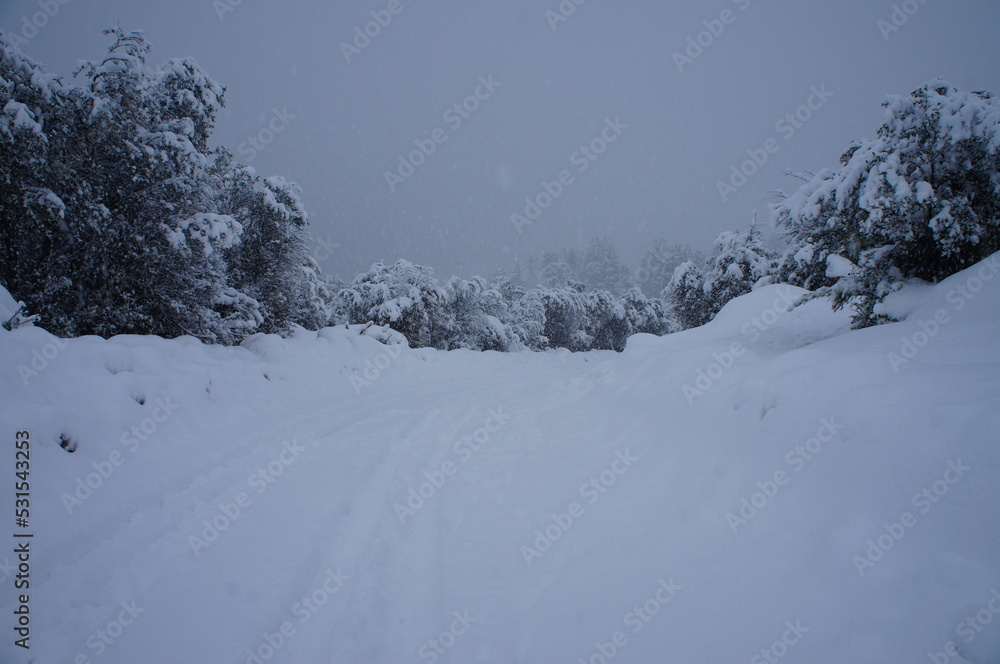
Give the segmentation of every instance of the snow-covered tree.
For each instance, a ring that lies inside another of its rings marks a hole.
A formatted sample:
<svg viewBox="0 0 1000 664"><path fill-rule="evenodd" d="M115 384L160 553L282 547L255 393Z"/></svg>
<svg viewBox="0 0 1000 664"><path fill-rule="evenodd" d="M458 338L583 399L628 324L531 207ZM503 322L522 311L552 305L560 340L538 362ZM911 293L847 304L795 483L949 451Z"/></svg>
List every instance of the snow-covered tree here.
<svg viewBox="0 0 1000 664"><path fill-rule="evenodd" d="M61 316L74 302L68 277L73 271L65 254L78 248L67 218L66 190L71 187L72 174L49 157L57 137L49 138L47 132L66 123L66 117L72 117L73 111L70 93L59 79L43 72L40 65L20 52L6 36L0 33L0 253L0 281L32 311L45 317L58 331L68 324Z"/></svg>
<svg viewBox="0 0 1000 664"><path fill-rule="evenodd" d="M567 288L558 289L538 289L537 297L543 307L544 315L544 334L550 348L567 348L571 350L586 350L590 348L591 340L585 331L587 313L583 298L578 291Z"/></svg>
<svg viewBox="0 0 1000 664"><path fill-rule="evenodd" d="M555 251L548 251L543 254L541 261L541 284L548 288L563 288L575 280L576 275L563 255Z"/></svg>
<svg viewBox="0 0 1000 664"><path fill-rule="evenodd" d="M608 291L598 290L586 293L583 298L585 310L584 329L588 343L588 348L593 349L623 351L628 338L633 332L626 310L621 301Z"/></svg>
<svg viewBox="0 0 1000 664"><path fill-rule="evenodd" d="M500 280L493 285L507 303L507 322L512 334L519 342L520 346L533 350L542 350L548 347L549 342L545 335L545 307L540 295L539 288L528 291L508 281Z"/></svg>
<svg viewBox="0 0 1000 664"><path fill-rule="evenodd" d="M50 331L65 335L134 333L170 336L190 334L209 341L235 343L256 330L285 331L293 324L317 326L329 320L324 281L304 251L305 216L295 188L277 177L264 180L234 164L226 151L208 147L225 91L191 59L173 59L154 69L146 65L150 47L142 32L106 31L112 40L105 58L82 64L71 84L49 75L0 36L0 242L0 280L35 312Z"/></svg>
<svg viewBox="0 0 1000 664"><path fill-rule="evenodd" d="M588 289L597 290L605 290L617 295L623 293L629 286L629 271L621 262L611 240L606 237L600 237L592 240L583 256L580 277Z"/></svg>
<svg viewBox="0 0 1000 664"><path fill-rule="evenodd" d="M750 292L756 283L771 274L773 267L773 253L762 240L761 233L754 223L743 233L736 231L725 231L717 237L713 246L713 255L709 260L705 280L704 289L713 316L730 300Z"/></svg>
<svg viewBox="0 0 1000 664"><path fill-rule="evenodd" d="M875 305L909 277L935 282L1000 250L1000 106L988 92L964 92L939 79L905 97L893 96L885 100L886 118L875 139L855 143L840 159L840 168L821 171L776 206L776 216L796 253L797 269L815 282L825 281L816 295L832 295L835 306L853 305L857 327L880 322Z"/></svg>
<svg viewBox="0 0 1000 664"><path fill-rule="evenodd" d="M440 289L428 269L400 260L393 266L378 264L341 291L338 299L345 319L352 323L375 322L403 333L413 346L431 346L441 349L508 350L562 348L577 351L596 349L623 350L628 337L638 332L662 334L672 331L673 325L661 300L646 298L635 288L619 299L607 291L583 291L573 287L523 289L504 276L490 283L479 277L468 279L452 278Z"/></svg>
<svg viewBox="0 0 1000 664"><path fill-rule="evenodd" d="M635 284L646 295L652 297L659 297L669 285L677 267L683 263L690 261L697 263L702 263L705 259L688 245L672 244L662 239L656 239L642 259L635 275Z"/></svg>
<svg viewBox="0 0 1000 664"><path fill-rule="evenodd" d="M218 164L221 177L220 206L240 223L243 229L241 241L228 255L231 266L231 280L234 285L260 302L264 319L261 332L284 333L294 325L315 329L329 323L330 313L323 298L326 291L318 266L308 254L307 215L300 198L301 192L298 186L280 177L261 178L253 168L232 163L228 151L223 151Z"/></svg>
<svg viewBox="0 0 1000 664"><path fill-rule="evenodd" d="M457 348L465 348L475 350L487 350L506 351L519 343L513 331L505 321L508 317L508 306L500 291L488 285L485 279L478 277L466 280L453 277L445 286L447 302L446 306L450 328L448 337L443 346L448 349Z"/></svg>
<svg viewBox="0 0 1000 664"><path fill-rule="evenodd" d="M709 321L714 315L708 298L705 291L705 276L699 265L689 260L677 267L670 284L667 289L668 299L672 314L680 329L684 330L700 326Z"/></svg>
<svg viewBox="0 0 1000 664"><path fill-rule="evenodd" d="M703 268L693 261L688 261L677 267L665 293L677 325L682 329L697 327L711 320L727 302L751 291L757 284L773 280L775 258L773 253L765 244L755 224L751 224L746 232L730 231L720 233L713 245L713 252Z"/></svg>
<svg viewBox="0 0 1000 664"><path fill-rule="evenodd" d="M227 283L226 251L237 245L244 227L230 215L217 213L209 171L214 160L206 145L223 102L223 89L190 60L171 60L154 72L145 63L150 47L141 32L105 31L114 39L106 58L81 65L80 74L85 84L84 122L90 145L85 144L95 162L83 167L95 198L108 212L97 226L75 285L89 305L80 309L79 319L90 331L106 335L125 331L166 335L191 334L212 341L233 343L255 329L262 319L255 299Z"/></svg>
<svg viewBox="0 0 1000 664"><path fill-rule="evenodd" d="M647 298L638 288L631 288L619 301L624 310L629 327L629 334L643 333L661 336L675 331L675 325L669 316L663 301L657 298Z"/></svg>
<svg viewBox="0 0 1000 664"><path fill-rule="evenodd" d="M433 278L433 271L428 267L416 265L406 260L400 260L391 265L376 263L366 272L360 275L338 295L350 323L374 322L402 333L413 347L439 347L445 345L450 324L446 313L447 294Z"/></svg>

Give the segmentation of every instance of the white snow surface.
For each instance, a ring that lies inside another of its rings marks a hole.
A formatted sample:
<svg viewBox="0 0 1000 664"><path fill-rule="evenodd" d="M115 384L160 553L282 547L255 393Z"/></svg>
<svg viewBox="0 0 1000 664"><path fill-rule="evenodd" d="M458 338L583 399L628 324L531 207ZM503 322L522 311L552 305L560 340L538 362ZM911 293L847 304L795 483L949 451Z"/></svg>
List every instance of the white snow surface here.
<svg viewBox="0 0 1000 664"><path fill-rule="evenodd" d="M31 441L30 590L16 590L14 538L0 555L4 633L0 661L21 664L462 663L649 663L792 662L843 664L944 661L995 664L1000 660L1000 343L1000 255L919 293L905 322L850 332L848 315L817 300L787 312L800 289L769 285L730 303L711 324L662 338L636 335L624 353L485 353L410 349L382 329L334 328L284 339L259 335L236 349L141 336L58 340L36 326L0 332L0 431L5 439L0 510L14 514L15 432L27 429ZM14 612L22 592L30 592L31 650L15 647Z"/></svg>

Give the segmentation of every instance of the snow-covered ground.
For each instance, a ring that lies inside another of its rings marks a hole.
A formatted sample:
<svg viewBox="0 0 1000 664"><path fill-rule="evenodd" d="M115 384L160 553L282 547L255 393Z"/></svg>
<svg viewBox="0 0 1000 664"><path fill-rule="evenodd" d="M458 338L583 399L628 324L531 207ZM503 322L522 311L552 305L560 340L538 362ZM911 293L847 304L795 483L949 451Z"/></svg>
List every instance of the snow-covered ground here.
<svg viewBox="0 0 1000 664"><path fill-rule="evenodd" d="M411 350L386 331L338 328L289 338L255 337L239 348L206 347L194 341L136 337L59 341L36 327L0 332L0 431L5 440L0 506L12 533L30 532L30 591L15 590L19 539L10 538L0 554L4 624L0 661L15 663L457 663L798 662L811 663L1000 662L1000 254L934 287L912 286L888 306L906 322L849 332L849 315L816 301L787 313L798 290L774 285L733 301L706 327L662 338L636 336L624 353L487 353ZM30 431L30 525L14 527L15 438ZM30 651L15 646L19 593L30 592Z"/></svg>

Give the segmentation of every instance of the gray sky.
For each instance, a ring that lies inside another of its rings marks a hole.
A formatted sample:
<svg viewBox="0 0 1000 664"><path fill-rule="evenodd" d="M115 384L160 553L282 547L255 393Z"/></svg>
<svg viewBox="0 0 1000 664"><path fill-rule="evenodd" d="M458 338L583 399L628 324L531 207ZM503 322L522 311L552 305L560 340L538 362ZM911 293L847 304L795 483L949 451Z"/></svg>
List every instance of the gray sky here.
<svg viewBox="0 0 1000 664"><path fill-rule="evenodd" d="M372 0L352 3L248 0L67 0L2 0L0 29L30 37L26 52L58 72L70 73L77 60L100 58L106 45L102 27L143 28L154 46L153 65L169 57L192 56L229 91L215 138L265 175L280 174L302 185L315 236L341 246L317 252L323 267L348 279L378 260L404 258L434 267L438 276L486 274L532 252L584 245L595 235L611 235L624 259L634 266L656 236L705 248L721 230L746 227L755 209L765 218L769 192L796 186L783 172L831 167L853 139L873 136L882 118L881 101L886 94L904 94L940 75L961 88L1000 91L1000 4L994 0L908 0L893 19L894 0L719 0L686 4L648 0L563 0L565 21L558 0L507 0L490 4L460 0ZM772 152L758 171L724 201L717 185L770 138ZM555 200L519 232L510 215L525 213L527 196L547 205L545 182L558 182L561 173L566 186L549 185ZM384 173L395 172L421 139L432 154L391 188ZM343 48L374 16L389 22L346 58ZM698 36L705 48L679 67L675 53L683 53ZM50 3L59 10L36 18L37 34L24 23ZM247 140L257 135L273 140L258 151ZM778 121L797 110L806 121ZM589 144L601 154L579 152Z"/></svg>

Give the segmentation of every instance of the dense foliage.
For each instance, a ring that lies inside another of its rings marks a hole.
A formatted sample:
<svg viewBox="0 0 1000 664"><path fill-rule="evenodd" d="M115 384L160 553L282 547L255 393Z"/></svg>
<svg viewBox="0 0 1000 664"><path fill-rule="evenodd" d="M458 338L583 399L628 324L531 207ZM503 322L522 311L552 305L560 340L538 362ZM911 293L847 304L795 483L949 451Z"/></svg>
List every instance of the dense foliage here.
<svg viewBox="0 0 1000 664"><path fill-rule="evenodd" d="M832 296L835 306L853 305L856 325L865 326L882 321L877 304L909 278L938 281L1000 250L1000 106L988 92L963 92L940 80L927 84L906 97L890 96L884 103L886 118L875 138L852 145L840 159L840 168L823 170L776 207L776 219L786 232L790 247L778 271L779 278L816 290L815 296Z"/></svg>
<svg viewBox="0 0 1000 664"><path fill-rule="evenodd" d="M656 239L633 274L620 260L610 238L595 238L584 251L550 251L512 274L437 282L429 268L404 261L375 265L346 285L323 275L308 251L308 218L297 186L280 177L262 177L223 148L208 146L225 93L192 59L171 59L153 69L146 63L150 48L142 33L112 29L106 57L82 64L71 81L46 73L0 33L0 283L25 304L17 320L38 320L51 331L62 336L123 334L192 335L209 342L233 344L257 332L285 334L299 326L314 329L339 323L375 323L402 332L412 346L505 351L519 349L621 350L635 333L663 334L708 323L727 302L764 283L789 282L854 308L858 327L883 321L878 304L907 279L937 281L1000 250L1000 107L987 92L964 93L937 80L907 96L886 99L886 119L875 139L854 144L841 158L840 167L810 176L798 192L782 198L773 210L788 246L779 253L766 246L757 227L720 234L707 258L687 247Z"/></svg>
<svg viewBox="0 0 1000 664"><path fill-rule="evenodd" d="M72 84L45 72L0 36L0 230L0 281L55 333L64 335L133 333L172 336L190 334L212 342L233 343L256 331L285 331L297 324L317 324L328 319L315 295L323 290L322 281L304 246L305 216L296 187L278 178L261 178L252 169L235 164L225 149L211 150L208 144L225 91L190 59L173 59L152 70L145 61L150 48L142 34L113 29L107 57L82 64Z"/></svg>
<svg viewBox="0 0 1000 664"><path fill-rule="evenodd" d="M636 333L664 334L672 330L672 324L662 303L633 288L618 298L607 291L541 287L529 289L515 285L510 279L502 278L490 283L479 277L467 280L454 277L441 287L434 279L430 269L401 260L391 265L378 263L341 291L338 297L339 308L349 323L375 322L403 333L412 345L449 349L460 348L505 351L525 348L539 350L550 348L622 350L628 337Z"/></svg>

